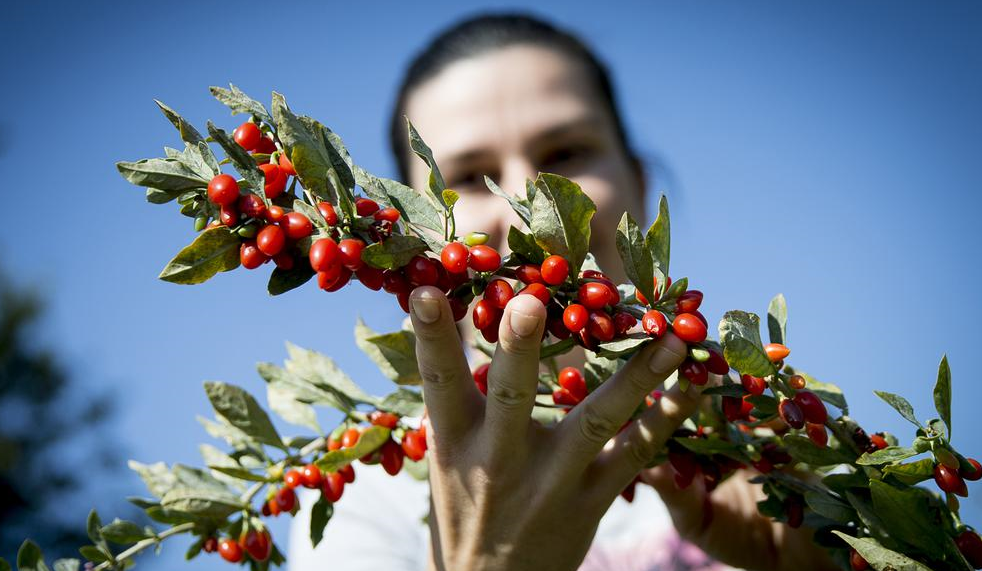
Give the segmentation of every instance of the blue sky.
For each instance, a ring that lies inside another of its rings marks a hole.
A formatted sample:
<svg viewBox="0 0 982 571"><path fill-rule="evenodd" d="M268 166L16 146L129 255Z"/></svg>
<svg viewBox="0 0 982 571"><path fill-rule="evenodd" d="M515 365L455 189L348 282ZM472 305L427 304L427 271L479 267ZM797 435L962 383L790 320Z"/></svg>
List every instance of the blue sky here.
<svg viewBox="0 0 982 571"><path fill-rule="evenodd" d="M673 269L707 294L704 311L713 321L732 308L764 312L771 295L783 291L790 304L790 344L795 365L845 388L855 417L870 430L889 430L909 439L911 429L871 393L876 388L907 395L922 418L933 417L931 391L941 354L948 352L954 376L954 443L969 455L982 456L982 446L966 437L982 433L975 330L981 320L978 215L982 203L978 166L982 147L982 6L973 2L720 2L538 3L537 11L583 35L611 65L632 137L650 162L657 188L668 191L673 209ZM388 389L349 335L358 314L376 329L395 328L403 315L395 304L356 288L329 297L312 286L276 299L265 295L265 272L235 272L198 287L180 287L155 279L162 265L193 235L187 218L144 201L141 191L118 176L113 162L155 156L180 142L151 100L159 98L201 127L209 117L228 129L238 124L206 89L231 82L264 101L273 88L287 95L293 109L321 119L344 137L357 162L381 176L395 172L385 141L385 123L402 68L433 31L479 9L516 7L507 3L257 3L18 3L7 6L0 24L0 60L5 80L0 96L0 162L9 214L0 229L0 266L19 283L41 290L51 303L38 343L58 348L83 391L112 391L121 405L112 428L125 456L143 461L198 462L197 444L208 439L193 417L210 413L200 382L218 378L264 393L254 363L283 360L285 340L328 353L375 393ZM124 481L98 486L90 499L144 492L137 478L124 471ZM963 505L967 521L982 525L982 504L978 487ZM175 545L145 565L171 569L184 550Z"/></svg>

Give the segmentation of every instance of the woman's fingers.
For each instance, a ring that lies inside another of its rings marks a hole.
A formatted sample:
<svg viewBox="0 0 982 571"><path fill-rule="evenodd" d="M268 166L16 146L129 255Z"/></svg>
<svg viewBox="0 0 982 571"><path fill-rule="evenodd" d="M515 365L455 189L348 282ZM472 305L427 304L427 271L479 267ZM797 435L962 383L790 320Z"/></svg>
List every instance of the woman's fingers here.
<svg viewBox="0 0 982 571"><path fill-rule="evenodd" d="M492 454L514 450L514 443L525 439L538 384L539 362L539 352L546 314L545 306L533 295L517 295L506 305L499 329L499 342L488 373L488 388L485 418L488 440Z"/></svg>
<svg viewBox="0 0 982 571"><path fill-rule="evenodd" d="M601 449L618 431L648 394L668 377L682 362L686 354L686 344L670 333L661 339L650 344L639 352L618 372L573 409L559 425L559 439L560 453L567 457L566 465L569 469L578 470L593 461Z"/></svg>
<svg viewBox="0 0 982 571"><path fill-rule="evenodd" d="M481 397L472 379L448 301L442 292L433 286L415 288L410 297L411 317L416 338L416 355L424 387L424 398L430 420L436 434L446 435L452 438L463 434L475 425L481 411Z"/></svg>

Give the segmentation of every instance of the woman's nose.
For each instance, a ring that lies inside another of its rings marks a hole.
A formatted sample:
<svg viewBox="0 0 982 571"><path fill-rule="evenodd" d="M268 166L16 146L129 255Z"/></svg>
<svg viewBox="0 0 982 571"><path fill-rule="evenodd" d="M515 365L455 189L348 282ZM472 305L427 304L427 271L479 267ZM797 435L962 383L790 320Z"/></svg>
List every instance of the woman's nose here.
<svg viewBox="0 0 982 571"><path fill-rule="evenodd" d="M526 198L526 181L535 179L538 174L532 162L522 157L516 157L507 161L501 170L502 175L500 181L496 181L503 191L517 198ZM507 234L511 226L526 230L522 221L505 200L497 199L495 208L496 218L498 227L495 236L499 251L503 253L509 251L507 244Z"/></svg>

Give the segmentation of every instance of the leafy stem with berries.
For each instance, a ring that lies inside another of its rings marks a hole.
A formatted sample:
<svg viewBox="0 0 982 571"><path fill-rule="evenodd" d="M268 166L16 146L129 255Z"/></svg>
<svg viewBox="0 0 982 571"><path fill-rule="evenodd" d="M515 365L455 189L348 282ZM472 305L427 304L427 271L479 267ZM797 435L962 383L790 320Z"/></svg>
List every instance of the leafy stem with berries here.
<svg viewBox="0 0 982 571"><path fill-rule="evenodd" d="M445 292L456 320L471 323L476 353L491 356L504 306L516 295L533 295L547 307L547 327L542 339L540 389L532 415L539 423L557 423L644 346L671 332L688 344L688 356L668 384L703 391L708 404L682 425L650 466L669 462L679 489L700 478L709 492L741 468L752 469L767 498L758 504L760 514L795 528L806 523L842 569L982 569L982 538L960 519L957 497L969 494L965 482L982 478L979 462L958 452L951 443L951 375L943 357L933 391L938 418L921 421L905 398L878 390L877 395L917 428L910 446L902 446L891 433L867 433L851 418L843 391L787 364L787 308L783 296L774 297L767 310L768 343L762 342L759 316L739 310L726 313L718 325L719 342L708 338L708 321L699 311L704 296L684 278L670 279L670 226L667 200L661 198L655 222L645 232L627 212L617 227L616 246L630 284L613 284L588 251L594 204L573 181L545 172L527 183L524 197L509 195L486 177L487 189L508 202L524 226L508 229L509 256L501 257L481 231L459 236L453 210L461 196L446 186L432 153L413 126L408 124L410 148L430 169L425 189L372 175L354 163L339 136L318 121L292 113L282 96L274 92L270 110L233 86L211 90L235 114L249 115L231 134L209 122L206 137L163 102L157 105L179 132L185 149L165 148L165 157L118 163L119 172L156 204L176 202L198 236L163 268L161 280L194 285L241 266L252 271L272 261L267 290L276 296L315 279L320 288L333 293L353 283L392 294L405 312L412 288L432 285ZM385 397L367 394L326 355L288 344L285 365L259 364L270 409L290 425L309 429L310 435L283 437L259 402L241 387L216 381L204 384L216 419L199 419L210 435L225 441L228 450L202 444L205 467L130 462L147 486L151 497L130 499L164 530L118 519L104 526L94 510L87 521L91 544L79 548L90 569L126 569L137 554L171 536L189 534L195 538L186 557L216 552L227 561L262 571L284 561L263 520L300 509L296 490L307 487L318 497L310 509L310 540L316 547L346 486L355 483L355 463L380 464L387 473L426 478L427 428L412 330L379 334L359 320L354 329L357 345L397 387ZM47 571L40 549L28 539L17 556L18 570ZM584 368L558 367L554 358L579 346L586 350ZM343 420L328 432L318 423L315 406L340 410ZM476 365L473 382L486 395L488 364ZM77 559L55 560L54 571L75 571L83 564ZM661 397L656 389L639 405L637 415ZM942 495L917 485L933 479ZM632 500L637 478L621 494ZM222 161L213 153L215 144L225 153ZM0 558L0 571L11 568Z"/></svg>

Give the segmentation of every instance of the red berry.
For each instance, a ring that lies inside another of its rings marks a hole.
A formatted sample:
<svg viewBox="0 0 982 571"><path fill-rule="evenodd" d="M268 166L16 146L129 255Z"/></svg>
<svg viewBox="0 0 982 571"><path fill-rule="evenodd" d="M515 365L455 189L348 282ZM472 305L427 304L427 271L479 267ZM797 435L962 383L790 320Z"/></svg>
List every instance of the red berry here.
<svg viewBox="0 0 982 571"><path fill-rule="evenodd" d="M400 216L400 212L395 208L390 207L379 210L372 215L375 220L382 220L387 221L394 224L399 220Z"/></svg>
<svg viewBox="0 0 982 571"><path fill-rule="evenodd" d="M504 309L507 304L515 295L513 288L508 282L502 279L493 279L487 285L484 292L484 299L488 301L491 305L499 309Z"/></svg>
<svg viewBox="0 0 982 571"><path fill-rule="evenodd" d="M777 343L770 343L765 346L764 349L768 359L775 363L780 362L790 354L790 350L784 345Z"/></svg>
<svg viewBox="0 0 982 571"><path fill-rule="evenodd" d="M709 372L718 375L724 375L728 374L730 368L728 363L722 355L714 351L710 350L709 353L710 356L706 363L707 368Z"/></svg>
<svg viewBox="0 0 982 571"><path fill-rule="evenodd" d="M243 550L239 543L229 538L225 538L219 542L218 551L222 558L231 563L237 563L241 561L243 557Z"/></svg>
<svg viewBox="0 0 982 571"><path fill-rule="evenodd" d="M439 281L439 274L436 263L432 259L422 256L414 256L404 268L405 275L412 286L435 286Z"/></svg>
<svg viewBox="0 0 982 571"><path fill-rule="evenodd" d="M286 187L287 179L286 175L281 171L278 165L270 164L266 163L258 166L263 171L265 180L264 189L267 198L273 199L282 194Z"/></svg>
<svg viewBox="0 0 982 571"><path fill-rule="evenodd" d="M471 248L469 252L469 267L479 272L493 272L500 268L501 264L501 255L493 248L486 245L478 245Z"/></svg>
<svg viewBox="0 0 982 571"><path fill-rule="evenodd" d="M708 371L705 364L687 358L682 364L678 370L680 375L689 380L693 385L700 386L705 385L708 381Z"/></svg>
<svg viewBox="0 0 982 571"><path fill-rule="evenodd" d="M575 333L580 331L587 325L588 315L587 309L581 304L573 303L566 307L563 313L563 323L567 330Z"/></svg>
<svg viewBox="0 0 982 571"><path fill-rule="evenodd" d="M934 478L936 483L940 489L948 493L953 493L958 496L967 497L968 494L966 485L962 477L956 471L949 468L938 462L934 469Z"/></svg>
<svg viewBox="0 0 982 571"><path fill-rule="evenodd" d="M277 268L287 271L293 269L296 261L293 255L289 252L284 250L272 258Z"/></svg>
<svg viewBox="0 0 982 571"><path fill-rule="evenodd" d="M234 141L247 151L251 151L255 150L260 141L262 134L260 128L255 124L251 122L244 122L234 130L233 135Z"/></svg>
<svg viewBox="0 0 982 571"><path fill-rule="evenodd" d="M810 391L800 390L794 395L794 401L801 410L807 422L818 424L824 424L827 418L827 410L819 397Z"/></svg>
<svg viewBox="0 0 982 571"><path fill-rule="evenodd" d="M751 395L761 395L767 387L766 381L762 378L744 374L741 377L741 382L744 389L748 391Z"/></svg>
<svg viewBox="0 0 982 571"><path fill-rule="evenodd" d="M454 321L459 321L466 317L468 308L467 304L457 298L450 298L449 303Z"/></svg>
<svg viewBox="0 0 982 571"><path fill-rule="evenodd" d="M304 466L301 472L302 478L302 483L304 487L314 489L319 488L322 482L322 471L314 464L309 464Z"/></svg>
<svg viewBox="0 0 982 571"><path fill-rule="evenodd" d="M397 301L401 308L406 314L410 314L409 304L409 300L410 292L401 292L396 294Z"/></svg>
<svg viewBox="0 0 982 571"><path fill-rule="evenodd" d="M338 472L330 473L325 476L322 487L322 494L328 501L333 503L339 501L342 497L345 485L344 477Z"/></svg>
<svg viewBox="0 0 982 571"><path fill-rule="evenodd" d="M342 265L351 270L356 271L364 265L362 258L362 253L365 247L365 243L361 239L355 238L348 238L340 241L338 245L339 258Z"/></svg>
<svg viewBox="0 0 982 571"><path fill-rule="evenodd" d="M883 449L889 446L889 444L882 434L874 434L869 436L869 440L872 445L878 450Z"/></svg>
<svg viewBox="0 0 982 571"><path fill-rule="evenodd" d="M806 382L803 376L795 374L788 378L788 385L792 388L796 390L802 389L806 386Z"/></svg>
<svg viewBox="0 0 982 571"><path fill-rule="evenodd" d="M356 428L348 428L343 434L341 439L342 447L345 448L350 448L356 445L360 437L361 432Z"/></svg>
<svg viewBox="0 0 982 571"><path fill-rule="evenodd" d="M864 571L869 569L870 567L869 563L853 548L850 548L850 564L851 568L855 571Z"/></svg>
<svg viewBox="0 0 982 571"><path fill-rule="evenodd" d="M685 452L677 452L669 450L668 455L668 460L674 471L674 479L676 486L680 489L685 489L690 485L699 468L698 464L695 458L691 453Z"/></svg>
<svg viewBox="0 0 982 571"><path fill-rule="evenodd" d="M296 496L293 488L289 487L284 487L277 492L274 499L277 507L278 507L280 512L291 512L296 504Z"/></svg>
<svg viewBox="0 0 982 571"><path fill-rule="evenodd" d="M313 232L313 226L310 220L303 214L299 212L291 212L286 214L281 226L283 226L287 236L292 240L299 240L311 235Z"/></svg>
<svg viewBox="0 0 982 571"><path fill-rule="evenodd" d="M587 331L592 338L600 342L604 342L611 341L615 335L615 330L613 321L608 314L601 311L591 311L588 318Z"/></svg>
<svg viewBox="0 0 982 571"><path fill-rule="evenodd" d="M275 144L271 138L267 136L263 136L259 141L255 149L254 149L256 153L265 154L271 154L277 150Z"/></svg>
<svg viewBox="0 0 982 571"><path fill-rule="evenodd" d="M353 467L350 463L338 469L337 473L340 474L345 484L349 484L355 482L355 472Z"/></svg>
<svg viewBox="0 0 982 571"><path fill-rule="evenodd" d="M309 257L311 268L318 272L327 271L338 259L339 250L338 245L332 238L321 238L314 242L311 246L309 253Z"/></svg>
<svg viewBox="0 0 982 571"><path fill-rule="evenodd" d="M220 174L213 178L208 185L207 192L209 200L215 204L222 206L230 205L236 202L239 197L239 188L235 178L227 174Z"/></svg>
<svg viewBox="0 0 982 571"><path fill-rule="evenodd" d="M406 457L415 462L422 460L425 455L426 449L425 437L420 431L414 430L409 430L404 435L401 445Z"/></svg>
<svg viewBox="0 0 982 571"><path fill-rule="evenodd" d="M382 289L387 292L392 294L409 293L411 288L405 278L399 270L384 270L382 280Z"/></svg>
<svg viewBox="0 0 982 571"><path fill-rule="evenodd" d="M622 336L624 335L637 324L637 319L631 314L624 312L618 312L614 314L613 319L616 335Z"/></svg>
<svg viewBox="0 0 982 571"><path fill-rule="evenodd" d="M552 393L554 404L562 406L574 406L580 402L577 398L575 398L566 388L559 388Z"/></svg>
<svg viewBox="0 0 982 571"><path fill-rule="evenodd" d="M682 313L677 315L672 325L674 332L679 338L688 343L699 343L705 340L707 336L707 329L705 324L692 313Z"/></svg>
<svg viewBox="0 0 982 571"><path fill-rule="evenodd" d="M269 534L265 529L259 530L253 529L244 534L240 539L240 543L247 553L255 560L261 562L267 560L271 554L272 544ZM288 491L293 494L292 490Z"/></svg>
<svg viewBox="0 0 982 571"><path fill-rule="evenodd" d="M291 469L285 473L284 478L284 482L287 487L292 488L302 485L303 481L302 475L300 471L296 469Z"/></svg>
<svg viewBox="0 0 982 571"><path fill-rule="evenodd" d="M785 501L785 513L787 520L787 525L792 528L797 528L802 525L804 516L804 507L802 498L798 496L789 496Z"/></svg>
<svg viewBox="0 0 982 571"><path fill-rule="evenodd" d="M966 468L960 468L959 473L965 480L974 481L978 481L982 476L982 466L975 458L966 458L967 462L974 468L974 471Z"/></svg>
<svg viewBox="0 0 982 571"><path fill-rule="evenodd" d="M488 372L490 367L490 363L486 363L481 365L473 371L472 375L476 385L483 395L487 395L488 377Z"/></svg>
<svg viewBox="0 0 982 571"><path fill-rule="evenodd" d="M278 160L278 164L282 172L289 176L296 176L297 174L294 166L291 161L287 156L285 152L279 154Z"/></svg>
<svg viewBox="0 0 982 571"><path fill-rule="evenodd" d="M366 287L372 290L377 291L382 288L383 280L383 270L366 265L365 265L354 272L360 282Z"/></svg>
<svg viewBox="0 0 982 571"><path fill-rule="evenodd" d="M202 548L206 553L212 553L218 550L218 540L214 537L208 537L204 542Z"/></svg>
<svg viewBox="0 0 982 571"><path fill-rule="evenodd" d="M469 252L467 247L463 244L459 242L451 242L445 246L441 252L441 262L448 273L455 274L461 274L467 272Z"/></svg>
<svg viewBox="0 0 982 571"><path fill-rule="evenodd" d="M375 201L368 198L358 198L355 202L356 211L359 216L370 216L379 210L379 206Z"/></svg>
<svg viewBox="0 0 982 571"><path fill-rule="evenodd" d="M322 271L317 272L318 287L327 291L334 291L332 288L340 279L344 271L351 271L345 269L336 259L335 262Z"/></svg>
<svg viewBox="0 0 982 571"><path fill-rule="evenodd" d="M724 415L728 421L733 422L746 419L746 415L744 413L744 404L750 404L740 398L728 396L723 396L721 400L722 408ZM752 405L749 406L752 410ZM749 414L749 409L746 413Z"/></svg>
<svg viewBox="0 0 982 571"><path fill-rule="evenodd" d="M560 386L568 391L575 398L577 402L582 401L587 395L587 387L582 373L577 369L573 367L566 367L559 372L558 378L558 382Z"/></svg>
<svg viewBox="0 0 982 571"><path fill-rule="evenodd" d="M286 240L286 235L284 231L280 226L274 225L267 225L260 230L257 236L256 241L258 248L266 255L272 257L279 253L284 247Z"/></svg>
<svg viewBox="0 0 982 571"><path fill-rule="evenodd" d="M480 330L482 335L488 343L497 343L499 338L499 328L501 317L500 314L490 326Z"/></svg>
<svg viewBox="0 0 982 571"><path fill-rule="evenodd" d="M547 305L551 297L551 291L543 284L534 283L526 285L523 289L518 292L519 295L531 295L537 298L543 305Z"/></svg>
<svg viewBox="0 0 982 571"><path fill-rule="evenodd" d="M680 295L676 302L677 310L680 313L691 313L698 310L703 300L703 293L698 290L689 290Z"/></svg>
<svg viewBox="0 0 982 571"><path fill-rule="evenodd" d="M500 317L500 311L495 307L486 299L482 299L476 303L472 311L472 315L474 327L482 331L495 323Z"/></svg>
<svg viewBox="0 0 982 571"><path fill-rule="evenodd" d="M391 429L395 429L399 421L399 417L393 413L380 411L376 410L369 414L368 418L370 423L375 426L382 426Z"/></svg>
<svg viewBox="0 0 982 571"><path fill-rule="evenodd" d="M789 399L785 399L780 402L778 409L779 415L783 421L796 430L803 427L805 422L804 416L801 410L795 402Z"/></svg>
<svg viewBox="0 0 982 571"><path fill-rule="evenodd" d="M324 218L327 224L331 226L337 225L338 221L338 217L333 205L328 202L322 201L317 203L317 209Z"/></svg>
<svg viewBox="0 0 982 571"><path fill-rule="evenodd" d="M601 309L609 303L611 295L607 285L599 282L586 282L579 287L578 294L578 302L588 309L596 310Z"/></svg>
<svg viewBox="0 0 982 571"><path fill-rule="evenodd" d="M982 569L982 539L979 534L971 530L966 529L956 537L955 542L959 550L965 558L974 569Z"/></svg>
<svg viewBox="0 0 982 571"><path fill-rule="evenodd" d="M806 422L806 432L809 438L819 447L825 448L828 442L828 434L824 425L810 422Z"/></svg>
<svg viewBox="0 0 982 571"><path fill-rule="evenodd" d="M662 337L668 329L668 325L666 317L659 310L651 309L646 312L642 318L642 328L648 335L657 338Z"/></svg>
<svg viewBox="0 0 982 571"><path fill-rule="evenodd" d="M273 223L277 223L281 221L285 216L285 212L283 208L276 205L272 205L267 209L265 217L267 221Z"/></svg>
<svg viewBox="0 0 982 571"><path fill-rule="evenodd" d="M336 439L329 436L327 444L327 451L334 451L342 449L342 444L340 439Z"/></svg>
<svg viewBox="0 0 982 571"><path fill-rule="evenodd" d="M266 214L267 210L266 206L258 196L252 193L239 196L237 202L237 207L240 212L248 217L261 218Z"/></svg>
<svg viewBox="0 0 982 571"><path fill-rule="evenodd" d="M515 274L518 279L525 284L540 283L544 284L545 282L541 274L539 266L532 264L524 264L519 266L515 270Z"/></svg>
<svg viewBox="0 0 982 571"><path fill-rule="evenodd" d="M381 448L381 463L385 471L392 476L397 475L402 469L404 457L404 452L401 446L391 439L385 442Z"/></svg>
<svg viewBox="0 0 982 571"><path fill-rule="evenodd" d="M240 261L243 267L247 269L254 269L266 262L268 258L257 246L254 240L243 241L240 247Z"/></svg>
<svg viewBox="0 0 982 571"><path fill-rule="evenodd" d="M558 285L564 282L568 276L569 272L569 265L566 259L561 256L555 255L551 255L545 259L541 265L540 272L542 278L548 285Z"/></svg>
<svg viewBox="0 0 982 571"><path fill-rule="evenodd" d="M223 225L230 227L235 226L239 219L239 215L236 204L221 206L219 219Z"/></svg>

